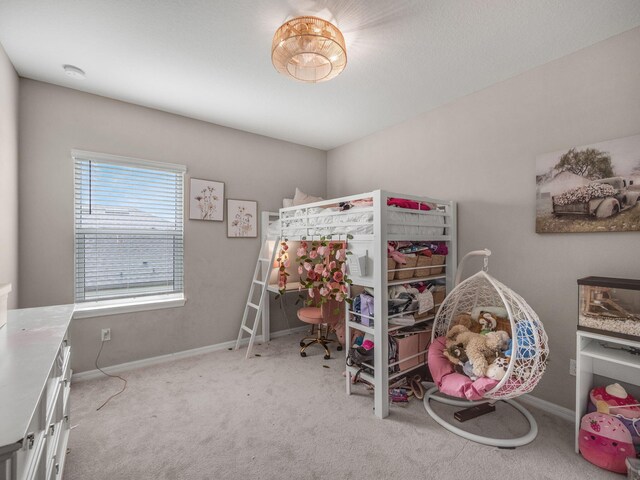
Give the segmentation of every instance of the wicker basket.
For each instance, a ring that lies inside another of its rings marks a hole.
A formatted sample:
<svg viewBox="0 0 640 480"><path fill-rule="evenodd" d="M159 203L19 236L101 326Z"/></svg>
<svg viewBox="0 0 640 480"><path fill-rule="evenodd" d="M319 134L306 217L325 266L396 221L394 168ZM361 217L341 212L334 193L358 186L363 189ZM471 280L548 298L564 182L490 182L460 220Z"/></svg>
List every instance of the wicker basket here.
<svg viewBox="0 0 640 480"><path fill-rule="evenodd" d="M432 265L432 257L421 255L417 256L417 267L423 267ZM421 268L414 271L414 277L426 277L431 275L431 268Z"/></svg>
<svg viewBox="0 0 640 480"><path fill-rule="evenodd" d="M437 255L433 254L431 258L432 262L432 265L442 265L445 264L446 258L444 255ZM434 268L431 269L431 274L433 275L442 273L444 268L441 266L440 267Z"/></svg>
<svg viewBox="0 0 640 480"><path fill-rule="evenodd" d="M405 269L406 268L412 268L416 266L418 260L418 256L413 256L405 255L406 265L399 264L397 268ZM414 277L414 270L399 270L395 272L395 279L400 280L408 279Z"/></svg>
<svg viewBox="0 0 640 480"><path fill-rule="evenodd" d="M388 257L388 270L394 270L397 266L396 262L392 258ZM394 278L396 272L392 271L388 271L388 281L392 281Z"/></svg>
<svg viewBox="0 0 640 480"><path fill-rule="evenodd" d="M431 314L435 313L438 310L439 306L444 300L446 296L446 287L442 286L436 286L433 292L434 308L428 312Z"/></svg>

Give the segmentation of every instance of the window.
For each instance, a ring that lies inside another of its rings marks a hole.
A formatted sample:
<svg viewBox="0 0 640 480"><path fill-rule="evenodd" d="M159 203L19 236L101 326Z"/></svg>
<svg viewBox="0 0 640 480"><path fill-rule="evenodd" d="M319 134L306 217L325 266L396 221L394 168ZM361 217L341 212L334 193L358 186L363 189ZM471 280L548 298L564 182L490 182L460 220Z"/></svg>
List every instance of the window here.
<svg viewBox="0 0 640 480"><path fill-rule="evenodd" d="M73 151L75 170L75 300L79 309L112 305L148 303L152 300L183 299L183 190L185 167L181 166L78 151Z"/></svg>

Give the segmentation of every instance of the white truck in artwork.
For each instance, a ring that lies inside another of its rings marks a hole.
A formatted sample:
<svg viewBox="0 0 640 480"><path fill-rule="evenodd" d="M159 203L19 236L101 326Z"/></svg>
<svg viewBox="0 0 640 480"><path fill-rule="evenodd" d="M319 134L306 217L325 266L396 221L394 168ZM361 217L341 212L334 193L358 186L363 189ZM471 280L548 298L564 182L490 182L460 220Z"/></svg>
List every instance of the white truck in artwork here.
<svg viewBox="0 0 640 480"><path fill-rule="evenodd" d="M640 194L640 190L635 186L633 181L620 177L612 177L603 179L595 180L586 185L574 188L552 197L553 213L558 216L563 215L586 215L601 218L609 217L636 205Z"/></svg>

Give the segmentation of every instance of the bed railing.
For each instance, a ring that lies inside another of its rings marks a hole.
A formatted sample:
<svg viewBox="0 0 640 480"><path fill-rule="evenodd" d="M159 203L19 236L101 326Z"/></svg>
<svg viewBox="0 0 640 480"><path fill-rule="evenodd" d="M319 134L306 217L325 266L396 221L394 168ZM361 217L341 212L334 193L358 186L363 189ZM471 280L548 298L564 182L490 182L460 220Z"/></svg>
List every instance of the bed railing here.
<svg viewBox="0 0 640 480"><path fill-rule="evenodd" d="M375 216L385 208L385 212L402 213L401 219L396 215L384 215L387 230L391 226L443 228L442 235L434 235L430 233L431 240L447 240L451 238L450 231L453 225L439 217L451 218L453 202L418 196L382 191L374 191L360 194L330 199L303 205L280 209L281 236L292 240L306 238L311 238L331 235L337 239L348 235L364 239L373 238ZM428 205L431 210L409 209L399 208L387 205L388 198L398 198ZM389 240L418 240L425 235L421 233L400 233L389 233ZM342 211L330 209L339 208L342 203L371 200L372 206L358 207ZM380 198L380 205L375 205L374 198ZM346 218L358 219L354 221L345 221ZM353 227L358 227L355 232Z"/></svg>

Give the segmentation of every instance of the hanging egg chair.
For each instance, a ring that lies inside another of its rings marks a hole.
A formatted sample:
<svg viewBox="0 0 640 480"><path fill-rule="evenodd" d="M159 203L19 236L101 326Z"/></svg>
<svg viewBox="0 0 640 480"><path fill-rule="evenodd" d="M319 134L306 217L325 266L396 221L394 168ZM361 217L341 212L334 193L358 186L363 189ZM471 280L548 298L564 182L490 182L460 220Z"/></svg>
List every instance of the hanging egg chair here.
<svg viewBox="0 0 640 480"><path fill-rule="evenodd" d="M425 394L424 401L425 409L434 420L447 429L467 439L487 445L509 448L525 445L534 440L537 434L537 424L529 412L512 399L533 390L544 373L549 352L548 339L541 322L536 314L523 298L487 273L489 250L469 252L461 261L456 278L456 285L443 302L434 321L428 363L436 385ZM506 331L510 338L510 344L498 360L503 372L490 378L481 375L475 380L455 370L447 355L447 336L451 328L460 322L460 317L473 318L483 311L500 312L501 318L496 330ZM529 431L523 437L507 439L491 438L470 433L453 425L435 413L431 405L431 400L455 406L469 407L488 402L492 404L498 401L505 401L521 413L529 423ZM484 269L460 283L460 278L464 261L471 256L484 256ZM437 395L438 391L449 397ZM465 400L451 399L458 396Z"/></svg>

